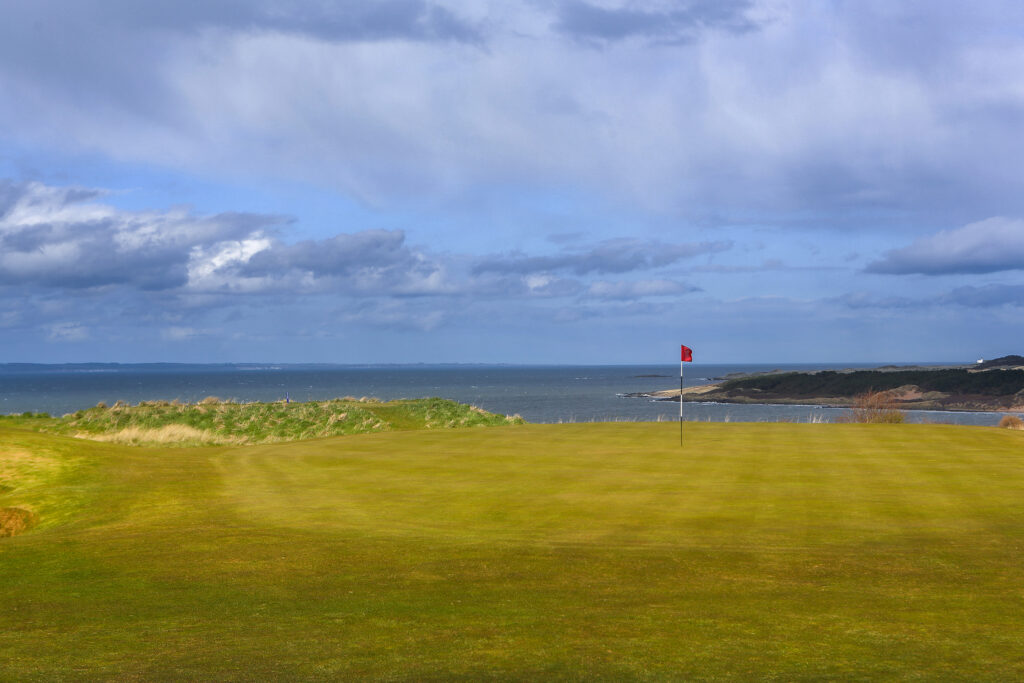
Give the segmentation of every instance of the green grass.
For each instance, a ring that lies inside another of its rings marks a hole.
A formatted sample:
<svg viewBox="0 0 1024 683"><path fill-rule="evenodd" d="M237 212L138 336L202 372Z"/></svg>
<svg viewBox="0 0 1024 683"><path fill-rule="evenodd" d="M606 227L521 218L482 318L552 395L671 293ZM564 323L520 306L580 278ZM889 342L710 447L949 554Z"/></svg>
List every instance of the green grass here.
<svg viewBox="0 0 1024 683"><path fill-rule="evenodd" d="M0 506L20 506L38 513L38 527L0 542L0 680L606 679L611 680L1021 680L1024 674L1024 432L938 425L688 424L684 449L672 424L515 425L488 429L399 431L248 447L142 448L69 439L0 425L0 463L6 463Z"/></svg>
<svg viewBox="0 0 1024 683"><path fill-rule="evenodd" d="M492 414L475 407L440 398L388 401L349 398L307 402L239 403L209 397L195 404L161 401L144 402L134 406L120 401L109 407L104 404L58 418L43 414L26 413L22 415L0 417L0 424L71 436L136 445L185 446L269 443L396 430L475 427L523 423L522 418Z"/></svg>

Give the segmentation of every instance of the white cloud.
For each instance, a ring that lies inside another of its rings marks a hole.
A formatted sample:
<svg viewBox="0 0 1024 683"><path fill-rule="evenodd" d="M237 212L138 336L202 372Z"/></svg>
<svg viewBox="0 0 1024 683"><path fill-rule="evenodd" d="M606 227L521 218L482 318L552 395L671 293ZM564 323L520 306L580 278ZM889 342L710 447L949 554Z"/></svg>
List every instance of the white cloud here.
<svg viewBox="0 0 1024 683"><path fill-rule="evenodd" d="M121 285L152 290L174 289L183 285L187 278L187 265L193 250L208 248L242 235L253 235L281 220L276 217L239 214L224 214L200 217L180 209L163 212L122 211L94 200L102 193L74 188L59 188L36 183L5 183L10 206L0 218L0 284L34 285L67 289L83 289Z"/></svg>
<svg viewBox="0 0 1024 683"><path fill-rule="evenodd" d="M274 242L264 236L256 236L249 239L221 242L210 246L197 245L192 248L189 257L187 287L193 291L260 291L268 286L265 278L241 278L234 272L238 266L244 265L256 254L270 248Z"/></svg>
<svg viewBox="0 0 1024 683"><path fill-rule="evenodd" d="M191 327L171 326L161 330L161 336L165 339L171 341L186 341L195 337L204 335L204 332Z"/></svg>
<svg viewBox="0 0 1024 683"><path fill-rule="evenodd" d="M61 322L52 324L47 327L48 331L48 339L52 341L67 342L83 341L90 337L88 328L78 323L72 322Z"/></svg>

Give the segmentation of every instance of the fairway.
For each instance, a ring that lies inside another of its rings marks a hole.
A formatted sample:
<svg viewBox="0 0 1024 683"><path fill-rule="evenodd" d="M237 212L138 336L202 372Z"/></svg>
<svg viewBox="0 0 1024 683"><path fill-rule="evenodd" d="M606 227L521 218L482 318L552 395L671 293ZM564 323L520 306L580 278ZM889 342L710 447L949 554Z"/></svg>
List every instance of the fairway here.
<svg viewBox="0 0 1024 683"><path fill-rule="evenodd" d="M606 423L384 432L288 443L198 448L144 448L0 428L0 505L35 512L37 527L0 542L0 680L93 680L540 679L1011 680L1024 678L1024 432L944 425L688 424L684 448L671 423Z"/></svg>

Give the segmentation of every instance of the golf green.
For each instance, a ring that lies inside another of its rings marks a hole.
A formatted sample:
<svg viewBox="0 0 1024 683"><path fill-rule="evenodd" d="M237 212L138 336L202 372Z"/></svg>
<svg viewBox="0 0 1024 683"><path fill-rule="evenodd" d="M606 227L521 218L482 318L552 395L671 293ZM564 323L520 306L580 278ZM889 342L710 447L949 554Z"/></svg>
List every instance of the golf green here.
<svg viewBox="0 0 1024 683"><path fill-rule="evenodd" d="M609 679L768 680L1020 680L1024 671L1024 432L944 425L688 424L683 448L671 423L606 423L388 432L253 446L194 448L145 448L93 442L0 426L0 507L32 512L35 528L0 540L0 680Z"/></svg>

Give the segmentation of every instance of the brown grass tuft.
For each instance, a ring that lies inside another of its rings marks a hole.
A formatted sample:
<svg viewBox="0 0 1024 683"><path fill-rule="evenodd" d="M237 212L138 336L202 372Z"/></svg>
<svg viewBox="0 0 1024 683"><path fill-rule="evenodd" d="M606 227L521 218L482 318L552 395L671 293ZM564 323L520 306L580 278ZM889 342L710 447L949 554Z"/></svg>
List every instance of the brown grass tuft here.
<svg viewBox="0 0 1024 683"><path fill-rule="evenodd" d="M106 434L78 433L76 437L99 441L110 442L133 445L209 444L241 443L242 440L216 434L207 430L200 430L187 425L173 424L155 428L148 428L133 426L127 427L117 432Z"/></svg>
<svg viewBox="0 0 1024 683"><path fill-rule="evenodd" d="M998 427L1016 430L1024 430L1024 420L1015 415L1004 415L998 424Z"/></svg>
<svg viewBox="0 0 1024 683"><path fill-rule="evenodd" d="M869 391L855 397L852 408L853 414L847 418L838 420L843 422L866 423L888 423L895 424L904 423L906 419L906 413L899 409L899 405L891 391Z"/></svg>
<svg viewBox="0 0 1024 683"><path fill-rule="evenodd" d="M34 527L38 520L38 516L33 512L24 508L14 507L0 508L0 538L13 536Z"/></svg>

